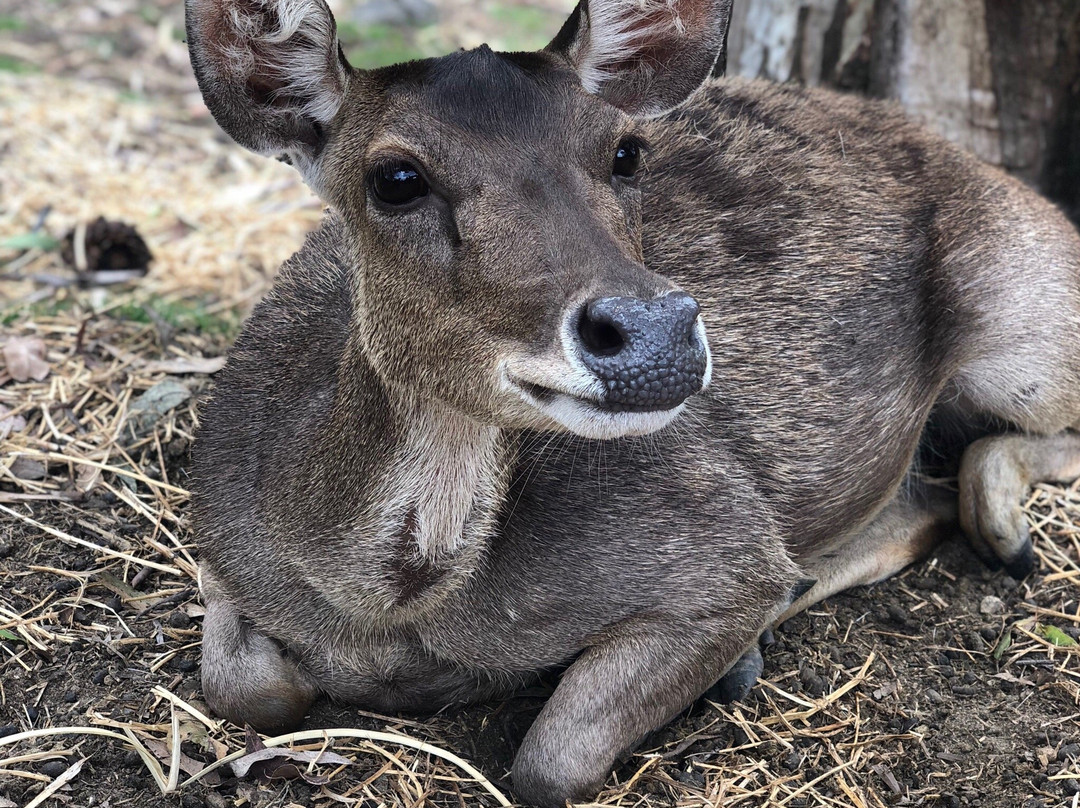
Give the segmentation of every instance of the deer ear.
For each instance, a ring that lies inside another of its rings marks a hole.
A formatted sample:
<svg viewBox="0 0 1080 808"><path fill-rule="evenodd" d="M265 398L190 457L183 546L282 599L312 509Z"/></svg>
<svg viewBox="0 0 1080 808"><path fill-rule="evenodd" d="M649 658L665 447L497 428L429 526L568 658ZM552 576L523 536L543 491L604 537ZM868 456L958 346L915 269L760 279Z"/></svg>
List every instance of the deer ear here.
<svg viewBox="0 0 1080 808"><path fill-rule="evenodd" d="M191 59L205 102L220 126L239 144L266 155L287 155L306 175L321 146L325 128L340 108L351 69L340 50L333 15L323 0L186 0L186 26Z"/></svg>
<svg viewBox="0 0 1080 808"><path fill-rule="evenodd" d="M547 50L565 57L578 73L585 89L633 116L657 116L684 102L709 76L725 43L730 15L732 0L582 0Z"/></svg>

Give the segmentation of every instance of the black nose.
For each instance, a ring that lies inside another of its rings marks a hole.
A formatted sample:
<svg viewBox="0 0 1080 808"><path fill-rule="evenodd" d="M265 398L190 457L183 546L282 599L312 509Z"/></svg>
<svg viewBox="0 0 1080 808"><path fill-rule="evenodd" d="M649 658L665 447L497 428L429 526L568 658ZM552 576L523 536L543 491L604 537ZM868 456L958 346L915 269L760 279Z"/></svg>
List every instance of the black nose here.
<svg viewBox="0 0 1080 808"><path fill-rule="evenodd" d="M695 328L699 309L697 302L686 293L676 292L650 300L621 297L600 298L587 303L580 316L578 331L582 358L585 364L604 384L606 393L601 405L612 412L670 410L701 389L707 364L707 349Z"/></svg>

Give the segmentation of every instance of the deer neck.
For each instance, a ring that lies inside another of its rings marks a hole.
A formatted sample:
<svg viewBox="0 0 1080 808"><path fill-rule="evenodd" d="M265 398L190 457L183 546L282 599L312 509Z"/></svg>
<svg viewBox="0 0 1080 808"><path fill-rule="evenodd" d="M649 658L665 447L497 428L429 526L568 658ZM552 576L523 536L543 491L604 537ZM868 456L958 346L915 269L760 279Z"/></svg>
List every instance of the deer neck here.
<svg viewBox="0 0 1080 808"><path fill-rule="evenodd" d="M497 514L507 491L516 442L513 434L477 420L441 402L402 393L378 378L358 339L351 339L339 374L334 426L328 435L338 458L335 467L348 470L349 481L343 493L348 498L360 491L359 510L350 509L351 535L358 545L369 548L391 568L400 571L406 590L430 573L473 569L496 526Z"/></svg>
<svg viewBox="0 0 1080 808"><path fill-rule="evenodd" d="M462 562L482 548L495 525L495 517L506 491L510 451L508 437L498 428L486 425L437 402L412 400L395 403L396 434L382 478L381 495L373 504L373 517L383 525L380 532L389 533L402 566Z"/></svg>

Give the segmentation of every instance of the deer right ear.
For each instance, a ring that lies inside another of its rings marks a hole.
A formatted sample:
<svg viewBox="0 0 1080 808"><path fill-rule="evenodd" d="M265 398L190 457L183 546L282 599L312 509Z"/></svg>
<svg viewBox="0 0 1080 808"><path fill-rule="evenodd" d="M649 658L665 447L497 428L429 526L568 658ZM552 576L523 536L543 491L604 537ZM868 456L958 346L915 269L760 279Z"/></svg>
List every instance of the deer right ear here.
<svg viewBox="0 0 1080 808"><path fill-rule="evenodd" d="M547 50L564 58L577 72L584 88L631 115L650 117L662 114L681 104L708 78L725 44L733 0L581 0Z"/></svg>
<svg viewBox="0 0 1080 808"><path fill-rule="evenodd" d="M339 47L333 15L323 0L186 0L186 26L191 59L205 102L220 126L239 144L265 155L287 155L308 179L323 140L325 127L339 110L351 70Z"/></svg>

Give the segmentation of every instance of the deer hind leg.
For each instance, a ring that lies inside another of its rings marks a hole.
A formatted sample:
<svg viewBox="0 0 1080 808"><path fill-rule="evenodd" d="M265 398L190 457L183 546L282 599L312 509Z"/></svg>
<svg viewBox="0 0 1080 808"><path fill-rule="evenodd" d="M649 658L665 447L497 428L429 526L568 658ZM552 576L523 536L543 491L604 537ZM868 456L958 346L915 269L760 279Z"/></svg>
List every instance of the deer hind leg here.
<svg viewBox="0 0 1080 808"><path fill-rule="evenodd" d="M976 551L989 562L999 558L1013 578L1024 578L1034 568L1034 557L1027 523L1020 503L1032 483L1043 481L1070 481L1080 476L1080 435L1071 431L1048 436L1013 434L988 436L972 443L963 454L959 475L960 524Z"/></svg>
<svg viewBox="0 0 1080 808"><path fill-rule="evenodd" d="M241 726L248 724L263 732L285 731L300 723L319 691L279 643L259 632L217 589L204 575L202 588L206 604L203 631L202 681L204 694L209 705L214 712Z"/></svg>
<svg viewBox="0 0 1080 808"><path fill-rule="evenodd" d="M957 513L955 495L950 492L930 487L918 487L901 491L871 522L849 538L819 555L799 560L809 579L795 591L792 601L776 622L780 623L823 599L854 586L871 584L889 577L929 554L939 542L957 531ZM764 661L759 646L756 642L708 692L707 696L724 703L741 700L749 692L763 672Z"/></svg>
<svg viewBox="0 0 1080 808"><path fill-rule="evenodd" d="M924 558L943 540L956 533L957 527L957 510L955 493L937 487L913 485L909 482L872 521L839 545L821 554L801 560L803 567L815 583L785 611L777 622L781 622L827 597L855 586L873 584L890 577L911 564Z"/></svg>

